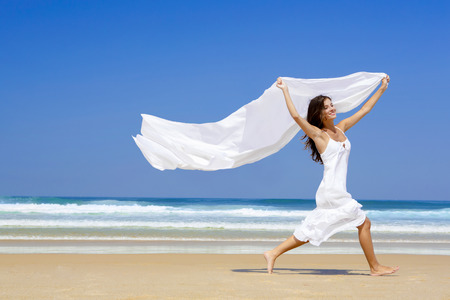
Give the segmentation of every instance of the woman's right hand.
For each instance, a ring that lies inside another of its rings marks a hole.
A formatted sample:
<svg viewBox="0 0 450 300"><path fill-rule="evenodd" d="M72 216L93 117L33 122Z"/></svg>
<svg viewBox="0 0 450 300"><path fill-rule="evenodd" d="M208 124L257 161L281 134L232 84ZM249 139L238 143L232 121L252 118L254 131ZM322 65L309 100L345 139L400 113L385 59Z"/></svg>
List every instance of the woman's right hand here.
<svg viewBox="0 0 450 300"><path fill-rule="evenodd" d="M278 77L276 86L284 91L288 91L288 88L285 82L284 83L281 77Z"/></svg>

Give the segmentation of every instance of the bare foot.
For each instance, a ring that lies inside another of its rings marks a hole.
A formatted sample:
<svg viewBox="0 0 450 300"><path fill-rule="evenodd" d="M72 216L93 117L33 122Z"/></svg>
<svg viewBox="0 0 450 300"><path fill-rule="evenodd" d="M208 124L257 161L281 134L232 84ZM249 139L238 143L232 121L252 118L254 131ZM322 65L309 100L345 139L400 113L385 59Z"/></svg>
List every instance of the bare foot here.
<svg viewBox="0 0 450 300"><path fill-rule="evenodd" d="M273 268L276 258L273 254L272 251L268 251L264 252L264 257L267 263L267 270L269 274L272 274L273 272Z"/></svg>
<svg viewBox="0 0 450 300"><path fill-rule="evenodd" d="M380 265L375 269L376 268L371 269L371 276L379 276L393 274L397 271L399 270L399 266L393 267L389 267Z"/></svg>

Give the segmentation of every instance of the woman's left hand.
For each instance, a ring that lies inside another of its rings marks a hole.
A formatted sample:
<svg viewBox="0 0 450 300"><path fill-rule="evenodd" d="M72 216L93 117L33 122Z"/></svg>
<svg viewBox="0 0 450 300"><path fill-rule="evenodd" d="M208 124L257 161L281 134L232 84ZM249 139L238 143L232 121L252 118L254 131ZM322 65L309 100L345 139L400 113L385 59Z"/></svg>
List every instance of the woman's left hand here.
<svg viewBox="0 0 450 300"><path fill-rule="evenodd" d="M382 83L381 88L385 89L383 90L387 89L388 85L388 84L390 81L390 79L389 75L386 75L386 77L382 79Z"/></svg>

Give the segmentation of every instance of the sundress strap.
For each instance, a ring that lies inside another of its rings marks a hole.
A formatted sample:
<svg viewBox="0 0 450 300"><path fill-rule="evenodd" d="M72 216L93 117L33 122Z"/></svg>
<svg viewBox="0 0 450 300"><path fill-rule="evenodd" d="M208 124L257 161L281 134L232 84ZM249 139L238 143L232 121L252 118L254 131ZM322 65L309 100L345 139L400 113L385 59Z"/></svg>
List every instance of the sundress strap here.
<svg viewBox="0 0 450 300"><path fill-rule="evenodd" d="M344 135L346 138L347 138L343 130L336 126L335 127L341 131Z"/></svg>
<svg viewBox="0 0 450 300"><path fill-rule="evenodd" d="M331 138L328 133L324 130L321 130L324 132L328 135L330 139L331 139Z"/></svg>

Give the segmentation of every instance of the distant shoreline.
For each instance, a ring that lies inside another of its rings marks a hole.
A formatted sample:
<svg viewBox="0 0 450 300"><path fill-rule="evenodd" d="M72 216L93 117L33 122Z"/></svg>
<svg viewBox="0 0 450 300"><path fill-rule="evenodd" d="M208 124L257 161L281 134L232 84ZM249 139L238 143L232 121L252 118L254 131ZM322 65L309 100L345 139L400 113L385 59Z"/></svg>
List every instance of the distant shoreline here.
<svg viewBox="0 0 450 300"><path fill-rule="evenodd" d="M0 195L0 199L3 198L51 198L74 199L117 199L121 200L130 199L148 200L163 199L187 199L185 200L194 199L192 200L198 199L209 200L207 199L216 200L282 200L294 200L315 201L315 198L297 198L275 197L209 197L203 196L197 197L193 196L185 197L159 196L102 196L77 196L39 195ZM411 201L434 202L432 201L441 202L450 202L450 199L376 199L368 198L364 199L362 198L358 198L357 201Z"/></svg>

